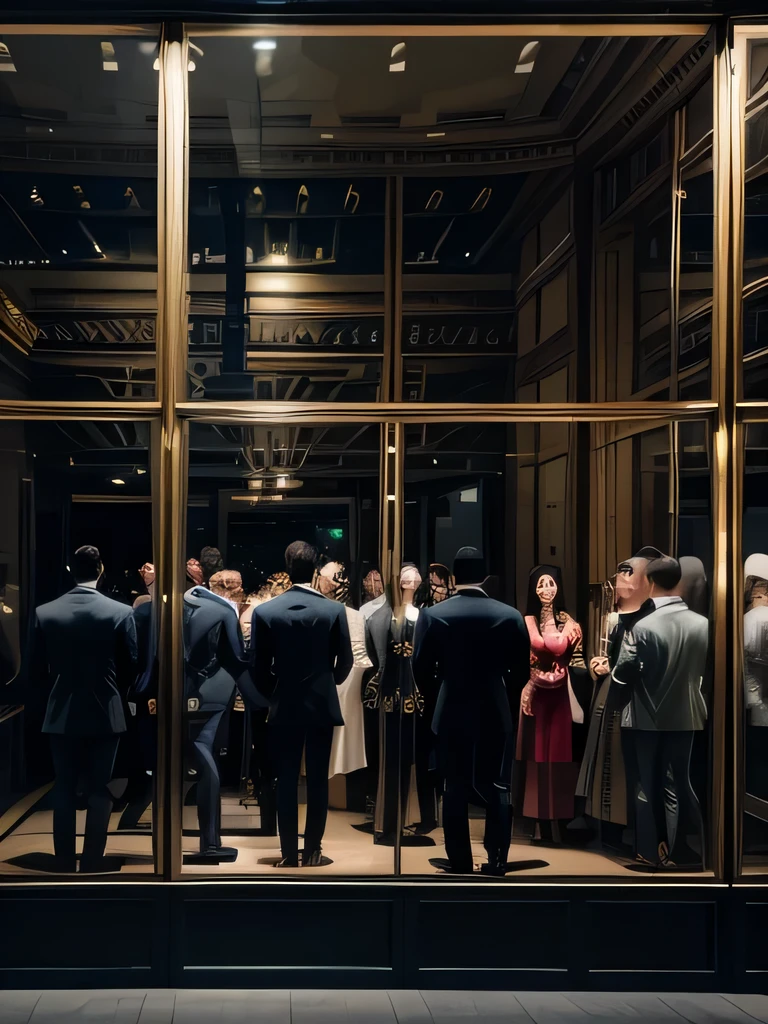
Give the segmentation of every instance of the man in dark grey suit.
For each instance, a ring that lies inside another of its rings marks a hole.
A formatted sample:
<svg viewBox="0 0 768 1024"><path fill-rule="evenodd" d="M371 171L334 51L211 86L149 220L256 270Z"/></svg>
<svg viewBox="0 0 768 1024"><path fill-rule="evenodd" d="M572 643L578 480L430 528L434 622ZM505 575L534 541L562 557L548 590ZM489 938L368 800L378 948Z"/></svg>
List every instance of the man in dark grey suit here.
<svg viewBox="0 0 768 1024"><path fill-rule="evenodd" d="M486 807L485 847L489 860L482 873L501 876L506 872L512 825L510 801L516 719L521 691L529 677L530 641L521 615L513 608L488 597L477 582L486 576L483 558L471 556L455 559L454 574L459 594L421 612L416 628L413 669L419 688L426 693L436 678L439 688L431 730L435 733L439 772L444 780L443 820L446 850L452 873L472 873L473 865L468 816L470 797L474 790Z"/></svg>
<svg viewBox="0 0 768 1024"><path fill-rule="evenodd" d="M328 773L334 726L344 725L336 687L345 681L354 665L345 606L324 597L311 586L318 560L316 548L297 540L285 552L286 570L293 584L289 591L255 608L252 619L250 656L254 682L270 699L269 725L277 773L278 822L282 855L281 867L298 867L298 783L302 754L306 747L307 809L302 865L311 867L331 862L320 853L327 818L328 796Z"/></svg>
<svg viewBox="0 0 768 1024"><path fill-rule="evenodd" d="M37 609L37 654L53 684L48 701L42 732L49 734L55 772L53 833L57 868L63 872L75 872L76 800L79 780L83 780L88 803L81 872L104 870L104 851L113 798L108 790L121 733L126 731L123 697L135 678L138 657L136 631L131 609L97 592L96 585L103 570L98 549L86 545L75 552L72 569L77 585L72 591Z"/></svg>
<svg viewBox="0 0 768 1024"><path fill-rule="evenodd" d="M627 689L621 724L635 751L638 775L634 790L637 859L643 866L680 866L701 863L701 859L685 842L685 825L703 841L703 824L700 806L690 781L690 760L695 732L704 730L708 713L701 689L706 666L708 646L708 619L690 609L679 595L681 568L676 559L665 556L650 561L645 572L651 584L650 611L625 633L613 674L614 681Z"/></svg>

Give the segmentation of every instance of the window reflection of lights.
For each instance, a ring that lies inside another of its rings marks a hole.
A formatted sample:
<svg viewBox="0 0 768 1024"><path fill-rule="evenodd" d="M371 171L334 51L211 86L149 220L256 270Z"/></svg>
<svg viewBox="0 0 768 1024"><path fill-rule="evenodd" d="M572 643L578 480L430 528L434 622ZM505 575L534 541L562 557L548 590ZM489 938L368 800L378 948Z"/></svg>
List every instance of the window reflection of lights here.
<svg viewBox="0 0 768 1024"><path fill-rule="evenodd" d="M515 74L530 74L533 70L535 62L541 47L540 41L534 40L524 45L520 53L515 70Z"/></svg>
<svg viewBox="0 0 768 1024"><path fill-rule="evenodd" d="M66 249L62 249L61 251L63 255L68 255L68 251Z"/></svg>
<svg viewBox="0 0 768 1024"><path fill-rule="evenodd" d="M299 188L296 205L296 214L304 214L308 211L309 197L309 193L306 185L302 184Z"/></svg>
<svg viewBox="0 0 768 1024"><path fill-rule="evenodd" d="M253 43L253 49L259 51L274 51L277 47L277 43L275 40L265 39L260 39Z"/></svg>
<svg viewBox="0 0 768 1024"><path fill-rule="evenodd" d="M153 41L145 41L139 41L138 48L141 53L145 55L150 55L156 52L157 48L157 43Z"/></svg>
<svg viewBox="0 0 768 1024"><path fill-rule="evenodd" d="M470 258L470 252L466 252L465 254L465 258Z"/></svg>
<svg viewBox="0 0 768 1024"><path fill-rule="evenodd" d="M196 64L193 60L189 60L188 65L188 72L192 72L196 70Z"/></svg>
<svg viewBox="0 0 768 1024"><path fill-rule="evenodd" d="M16 72L16 67L11 56L9 49L6 43L0 41L0 72Z"/></svg>
<svg viewBox="0 0 768 1024"><path fill-rule="evenodd" d="M145 475L148 471L144 468L137 468L136 471L137 475Z"/></svg>
<svg viewBox="0 0 768 1024"><path fill-rule="evenodd" d="M90 203L85 196L82 187L78 185L74 185L73 190L80 201L80 209L90 209L91 207Z"/></svg>
<svg viewBox="0 0 768 1024"><path fill-rule="evenodd" d="M102 41L101 44L102 65L105 72L118 72L118 63L116 59L115 49L112 43L108 41Z"/></svg>
<svg viewBox="0 0 768 1024"><path fill-rule="evenodd" d="M124 198L128 198L130 200L127 208L140 208L140 204L138 200L132 187L128 186L124 194Z"/></svg>
<svg viewBox="0 0 768 1024"><path fill-rule="evenodd" d="M36 186L33 186L31 191L30 198L34 205L40 206L44 205L44 201L38 192Z"/></svg>
<svg viewBox="0 0 768 1024"><path fill-rule="evenodd" d="M344 212L354 214L357 210L360 199L360 194L354 190L354 186L350 184L344 203Z"/></svg>
<svg viewBox="0 0 768 1024"><path fill-rule="evenodd" d="M158 71L159 71L160 67L160 63L159 58L156 58L153 64L153 70Z"/></svg>
<svg viewBox="0 0 768 1024"><path fill-rule="evenodd" d="M470 208L470 212L479 212L485 209L492 195L492 188L486 186L480 192Z"/></svg>
<svg viewBox="0 0 768 1024"><path fill-rule="evenodd" d="M389 70L393 73L402 72L406 71L406 52L407 48L405 42L398 42L391 50Z"/></svg>
<svg viewBox="0 0 768 1024"><path fill-rule="evenodd" d="M334 136L333 134L326 133L322 133L320 137L325 140L331 140L335 137Z"/></svg>
<svg viewBox="0 0 768 1024"><path fill-rule="evenodd" d="M102 250L98 244L98 243L94 242L93 245L94 250L99 254L103 254Z"/></svg>
<svg viewBox="0 0 768 1024"><path fill-rule="evenodd" d="M425 208L426 211L437 211L444 197L444 192L438 189L433 191L426 203Z"/></svg>
<svg viewBox="0 0 768 1024"><path fill-rule="evenodd" d="M111 480L111 484L118 486L123 486L125 485L125 481L119 478L115 478Z"/></svg>
<svg viewBox="0 0 768 1024"><path fill-rule="evenodd" d="M427 133L427 138L434 138L445 137L446 133L444 132L433 132L431 133Z"/></svg>

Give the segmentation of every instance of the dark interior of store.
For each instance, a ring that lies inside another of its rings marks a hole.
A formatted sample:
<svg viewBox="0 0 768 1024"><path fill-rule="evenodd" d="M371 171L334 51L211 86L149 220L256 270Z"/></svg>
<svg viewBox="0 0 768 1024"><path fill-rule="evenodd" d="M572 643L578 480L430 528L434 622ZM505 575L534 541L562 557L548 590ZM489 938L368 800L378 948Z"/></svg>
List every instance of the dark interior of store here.
<svg viewBox="0 0 768 1024"><path fill-rule="evenodd" d="M359 615L371 572L381 571L382 523L397 496L401 562L383 582L395 609L405 568L415 567L424 608L440 578L450 597L456 555L468 548L484 563L487 593L525 614L531 574L540 566L556 567L566 612L580 625L583 650L571 669L570 790L557 813L516 814L512 854L535 877L629 874L635 840L626 812L587 807L594 796L576 788L599 687L588 665L600 649L604 584L645 547L698 561L707 586L700 613L708 617L714 566L711 421L663 414L650 422L492 422L486 404L640 400L705 402L711 398L713 222L711 37L373 38L286 37L270 48L247 37L195 37L189 55L188 347L184 366L189 404L222 401L341 403L445 403L445 415L403 424L403 481L398 496L382 493L387 441L379 422L311 423L213 423L190 416L185 555L205 567L204 548L220 551L219 569L239 574L242 626L284 566L284 551L296 539L314 544L325 562L345 568L349 610ZM1 47L0 132L0 398L132 404L158 398L156 351L158 256L158 40L127 36L8 36ZM29 876L52 867L52 769L31 676L36 610L74 586L69 564L81 545L96 545L104 562L98 590L126 606L153 594L157 491L150 420L0 420L0 669L7 699L0 697L0 815L15 809L13 822L0 837L1 871ZM367 707L358 716L360 747L331 779L324 863L305 870L343 875L436 874L443 851L438 810L423 807L424 778L436 775L429 750L404 769L371 740L381 710ZM204 864L212 873L275 874L279 847L263 762L264 718L238 699L215 741L222 790L220 831L238 856ZM119 827L136 770L127 742L117 756L107 851L117 872L152 872L152 771L138 765L147 803L136 821ZM690 779L705 822L691 842L695 872L710 872L711 730L700 727L693 742ZM750 434L745 554L756 552L765 501L758 442ZM395 841L377 840L377 785L393 771L403 792ZM759 391L765 352L758 309L763 280L755 273L746 390ZM195 763L185 756L183 852L193 856L197 835ZM747 214L763 215L759 173L750 181ZM764 234L749 230L749 259L759 265ZM474 806L471 826L474 849L482 849L482 813ZM455 405L477 405L477 416L450 419ZM761 824L755 804L754 849L759 854Z"/></svg>

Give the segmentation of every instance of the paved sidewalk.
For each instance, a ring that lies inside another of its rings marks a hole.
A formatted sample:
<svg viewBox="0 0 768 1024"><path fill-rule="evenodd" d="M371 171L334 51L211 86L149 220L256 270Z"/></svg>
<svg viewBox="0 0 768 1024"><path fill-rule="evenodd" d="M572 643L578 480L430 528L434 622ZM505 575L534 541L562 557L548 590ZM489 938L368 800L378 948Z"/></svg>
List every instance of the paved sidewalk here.
<svg viewBox="0 0 768 1024"><path fill-rule="evenodd" d="M722 1021L728 1024L768 1024L768 996L759 995L590 993L472 992L440 991L222 990L180 990L24 991L0 992L0 1024L215 1024L268 1024L476 1024L587 1024L590 1019L604 1024L715 1024Z"/></svg>

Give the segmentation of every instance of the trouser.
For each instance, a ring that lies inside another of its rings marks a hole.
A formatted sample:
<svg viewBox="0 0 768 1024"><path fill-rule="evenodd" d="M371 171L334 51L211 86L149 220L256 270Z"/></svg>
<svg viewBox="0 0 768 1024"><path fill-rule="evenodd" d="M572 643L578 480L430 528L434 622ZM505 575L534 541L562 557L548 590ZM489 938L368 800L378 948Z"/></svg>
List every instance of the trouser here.
<svg viewBox="0 0 768 1024"><path fill-rule="evenodd" d="M672 862L686 862L690 857L685 837L686 830L699 836L703 848L703 822L700 805L690 781L690 764L694 735L693 731L665 732L660 731L625 730L634 749L637 775L633 788L637 854L646 860L655 863L659 861L659 844L665 840Z"/></svg>
<svg viewBox="0 0 768 1024"><path fill-rule="evenodd" d="M425 715L417 715L415 725L415 748L414 755L416 786L419 808L420 822L425 825L437 825L437 797L436 778L430 764L434 740L434 735L431 730L431 716Z"/></svg>
<svg viewBox="0 0 768 1024"><path fill-rule="evenodd" d="M512 832L511 783L511 742L503 735L488 735L481 741L455 736L437 737L438 763L444 782L443 811L443 826L447 856L453 870L462 873L472 873L473 865L469 823L469 804L474 792L484 805L486 810L484 844L490 865L506 865Z"/></svg>
<svg viewBox="0 0 768 1024"><path fill-rule="evenodd" d="M193 762L197 773L197 808L200 833L200 849L202 853L221 847L221 786L218 766L215 755L215 741L225 713L222 709L203 716L192 718L189 723L189 737L191 742Z"/></svg>
<svg viewBox="0 0 768 1024"><path fill-rule="evenodd" d="M276 770L273 762L270 737L271 729L267 721L268 711L265 709L249 712L252 732L252 752L250 760L250 773L258 799L260 814L260 826L267 834L277 834L276 815Z"/></svg>
<svg viewBox="0 0 768 1024"><path fill-rule="evenodd" d="M140 818L152 802L154 794L154 776L156 757L156 717L146 715L132 720L124 740L130 745L129 753L130 759L127 770L127 783L123 798L126 804L118 825L118 829L129 829L138 827Z"/></svg>
<svg viewBox="0 0 768 1024"><path fill-rule="evenodd" d="M113 800L108 788L111 779L120 736L78 737L51 734L50 741L55 775L53 829L55 854L59 869L64 872L74 872L76 868L76 818L78 783L87 798L87 810L81 870L97 870L103 858Z"/></svg>
<svg viewBox="0 0 768 1024"><path fill-rule="evenodd" d="M281 850L284 858L296 859L298 855L298 785L303 751L305 755L307 812L304 834L304 851L308 855L320 849L327 821L329 787L328 776L333 735L333 725L317 727L300 721L287 724L273 723L271 727L272 748L277 775L277 813Z"/></svg>

